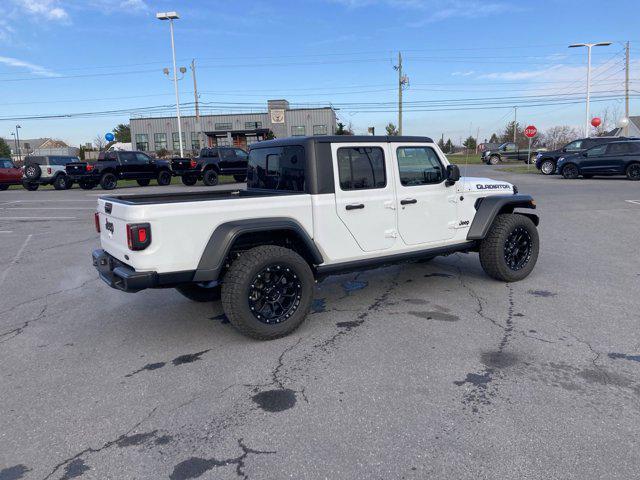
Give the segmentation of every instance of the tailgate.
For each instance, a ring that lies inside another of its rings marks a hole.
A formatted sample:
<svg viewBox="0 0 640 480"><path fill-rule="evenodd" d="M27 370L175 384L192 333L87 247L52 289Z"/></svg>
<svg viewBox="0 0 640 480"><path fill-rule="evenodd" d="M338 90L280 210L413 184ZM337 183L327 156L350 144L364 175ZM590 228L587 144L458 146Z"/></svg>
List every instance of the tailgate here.
<svg viewBox="0 0 640 480"><path fill-rule="evenodd" d="M135 207L123 204L109 202L99 197L98 202L98 211L100 226L100 239L102 247L105 251L125 263L131 264L130 259L125 257L132 253L128 247L127 232L126 227L128 223L137 223L133 217L135 212L132 211Z"/></svg>
<svg viewBox="0 0 640 480"><path fill-rule="evenodd" d="M191 170L196 168L197 165L196 162L189 158L173 158L171 161L171 166L172 170L177 171Z"/></svg>
<svg viewBox="0 0 640 480"><path fill-rule="evenodd" d="M82 174L87 172L87 165L89 165L85 162L74 162L72 163L68 163L65 168L68 175L75 175Z"/></svg>

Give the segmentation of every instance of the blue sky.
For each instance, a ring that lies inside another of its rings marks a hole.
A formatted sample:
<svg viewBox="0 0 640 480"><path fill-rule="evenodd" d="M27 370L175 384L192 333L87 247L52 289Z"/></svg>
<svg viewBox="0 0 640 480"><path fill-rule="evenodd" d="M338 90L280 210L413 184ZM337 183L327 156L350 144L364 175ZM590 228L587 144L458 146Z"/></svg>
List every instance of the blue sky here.
<svg viewBox="0 0 640 480"><path fill-rule="evenodd" d="M387 122L396 122L397 72L393 69L400 49L411 84L405 92L404 133L450 137L455 141L480 131L481 140L502 127L514 114L510 105L519 105L518 120L543 128L563 124L581 126L584 119L584 104L580 103L585 89L586 49L567 49L569 43L611 40L614 45L594 49L593 112L598 115L608 108L611 118L623 114L623 41L631 40L632 94L640 91L640 34L635 32L640 3L632 0L612 2L557 0L531 2L496 0L336 0L252 2L248 1L184 0L0 0L0 118L90 112L87 118L0 120L0 136L9 137L15 123L22 124L21 137L57 137L74 144L91 141L130 117L126 110L158 106L157 113L169 112L174 102L171 82L161 73L171 62L168 24L155 19L156 11L177 10L182 18L176 22L176 44L179 67L196 58L199 88L204 111L232 111L263 110L267 98L287 98L292 104L333 104L342 122L351 123L358 134L373 126L382 133ZM180 82L181 99L187 110L194 97L190 74ZM631 114L637 114L638 100L632 99ZM113 110L122 112L93 114Z"/></svg>

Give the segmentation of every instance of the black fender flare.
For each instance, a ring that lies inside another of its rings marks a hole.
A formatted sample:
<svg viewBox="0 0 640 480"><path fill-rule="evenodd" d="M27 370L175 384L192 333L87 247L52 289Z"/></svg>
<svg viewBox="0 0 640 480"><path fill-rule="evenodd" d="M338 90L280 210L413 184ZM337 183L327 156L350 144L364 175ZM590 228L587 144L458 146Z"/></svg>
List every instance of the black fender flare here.
<svg viewBox="0 0 640 480"><path fill-rule="evenodd" d="M521 208L536 209L535 203L530 195L514 194L516 195L498 195L485 197L481 199L474 218L467 234L467 240L481 240L485 238L496 216L501 213L513 213L515 208ZM539 223L538 215L527 213L525 215L531 219L537 227Z"/></svg>
<svg viewBox="0 0 640 480"><path fill-rule="evenodd" d="M249 219L228 222L220 225L213 232L204 250L193 278L193 282L205 282L217 280L227 257L235 241L243 234L263 231L286 230L294 232L304 243L311 255L314 264L318 265L324 262L323 257L312 239L300 224L294 219L283 217L273 217L269 218Z"/></svg>

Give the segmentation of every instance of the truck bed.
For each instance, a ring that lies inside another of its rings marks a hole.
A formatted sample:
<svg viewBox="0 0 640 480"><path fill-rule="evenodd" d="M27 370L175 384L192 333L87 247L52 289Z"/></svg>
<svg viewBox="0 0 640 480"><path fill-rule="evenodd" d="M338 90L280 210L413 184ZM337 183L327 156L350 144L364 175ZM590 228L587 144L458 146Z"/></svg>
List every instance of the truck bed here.
<svg viewBox="0 0 640 480"><path fill-rule="evenodd" d="M272 190L257 190L229 189L225 190L169 193L147 194L141 194L110 196L104 196L100 198L106 201L128 205L147 205L191 202L198 202L246 198L265 197L283 196L290 195L305 195L301 192L274 191Z"/></svg>

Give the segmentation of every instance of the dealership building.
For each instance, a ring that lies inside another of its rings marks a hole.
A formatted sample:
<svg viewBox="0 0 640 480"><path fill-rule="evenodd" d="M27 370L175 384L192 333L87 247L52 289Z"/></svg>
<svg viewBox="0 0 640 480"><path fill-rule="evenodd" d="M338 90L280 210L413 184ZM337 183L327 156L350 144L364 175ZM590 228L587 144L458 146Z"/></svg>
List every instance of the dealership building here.
<svg viewBox="0 0 640 480"><path fill-rule="evenodd" d="M337 123L335 111L330 107L316 108L291 108L287 100L268 100L267 112L211 115L200 115L199 122L195 116L181 116L181 123L184 151L190 153L194 153L205 147L234 145L245 148L253 143L261 141L271 137L308 136L331 135L335 132ZM131 118L130 123L133 146L137 150L154 152L166 150L175 154L179 153L179 138L177 117L151 117L149 118Z"/></svg>

